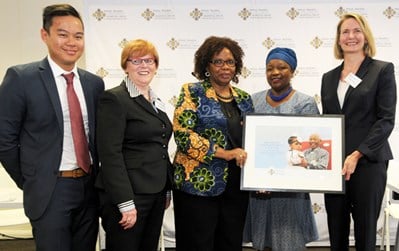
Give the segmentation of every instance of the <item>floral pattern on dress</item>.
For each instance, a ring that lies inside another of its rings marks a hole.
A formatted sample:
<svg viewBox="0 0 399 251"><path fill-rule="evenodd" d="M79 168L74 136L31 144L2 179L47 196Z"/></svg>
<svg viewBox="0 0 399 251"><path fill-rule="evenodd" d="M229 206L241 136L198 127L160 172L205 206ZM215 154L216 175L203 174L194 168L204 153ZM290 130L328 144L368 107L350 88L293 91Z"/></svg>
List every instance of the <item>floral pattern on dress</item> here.
<svg viewBox="0 0 399 251"><path fill-rule="evenodd" d="M188 83L183 85L176 104L174 115L173 124L174 136L177 147L177 151L174 160L174 179L175 187L188 193L203 196L215 196L220 194L224 191L228 177L228 162L219 158L214 158L215 151L214 147L217 145L225 149L232 149L227 139L227 122L217 98L216 93L209 82L198 82L196 83ZM231 90L236 103L243 116L249 112L253 112L253 105L250 95L244 91L232 86Z"/></svg>

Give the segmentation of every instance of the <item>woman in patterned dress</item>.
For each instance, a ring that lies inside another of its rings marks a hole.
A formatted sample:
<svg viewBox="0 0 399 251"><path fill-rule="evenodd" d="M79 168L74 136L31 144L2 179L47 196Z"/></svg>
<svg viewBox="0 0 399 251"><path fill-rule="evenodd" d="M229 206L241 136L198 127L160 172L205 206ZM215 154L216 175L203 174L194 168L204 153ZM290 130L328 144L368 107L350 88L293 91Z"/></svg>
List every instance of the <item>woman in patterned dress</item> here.
<svg viewBox="0 0 399 251"><path fill-rule="evenodd" d="M193 74L201 81L183 85L175 110L173 125L174 135L177 146L177 151L174 161L174 182L175 188L173 192L176 236L176 250L181 251L199 250L204 251L242 251L242 235L246 214L248 198L248 193L240 190L240 167L244 165L247 155L242 146L242 138L243 114L253 111L253 105L249 94L231 85L231 81L237 83L243 65L242 58L244 54L237 42L225 37L208 37L195 54L195 66Z"/></svg>

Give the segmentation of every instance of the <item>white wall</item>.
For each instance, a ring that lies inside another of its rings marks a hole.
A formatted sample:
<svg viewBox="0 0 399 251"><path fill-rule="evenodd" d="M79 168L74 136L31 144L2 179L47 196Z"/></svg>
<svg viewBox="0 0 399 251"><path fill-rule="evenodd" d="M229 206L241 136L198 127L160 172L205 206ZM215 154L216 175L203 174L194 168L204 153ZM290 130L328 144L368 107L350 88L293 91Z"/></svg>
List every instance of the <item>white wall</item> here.
<svg viewBox="0 0 399 251"><path fill-rule="evenodd" d="M0 62L0 79L2 80L8 67L12 65L35 61L43 58L47 53L47 49L45 45L41 40L40 35L40 31L42 24L42 11L44 7L51 4L60 3L60 1L40 0L0 0L0 30L2 34L0 49L0 53L1 57ZM83 0L69 0L67 2L75 7L83 15ZM82 67L84 64L84 56L79 63Z"/></svg>

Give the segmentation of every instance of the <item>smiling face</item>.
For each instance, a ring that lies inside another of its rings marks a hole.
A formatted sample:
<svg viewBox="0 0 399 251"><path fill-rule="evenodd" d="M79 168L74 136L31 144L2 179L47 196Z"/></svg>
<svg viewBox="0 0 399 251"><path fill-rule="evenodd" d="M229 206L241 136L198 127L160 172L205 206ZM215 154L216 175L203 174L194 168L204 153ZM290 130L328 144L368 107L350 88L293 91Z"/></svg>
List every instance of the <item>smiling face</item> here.
<svg viewBox="0 0 399 251"><path fill-rule="evenodd" d="M220 52L215 54L212 59L211 61L215 62L215 60L220 60L224 61L223 65L219 66L217 66L213 63L209 63L208 72L209 70L210 75L209 80L210 78L211 83L221 86L227 86L236 74L236 66L234 65L230 65L227 63L230 59L231 60L235 61L234 57L230 50L226 48L223 48Z"/></svg>
<svg viewBox="0 0 399 251"><path fill-rule="evenodd" d="M126 66L125 70L128 75L130 79L136 86L140 87L144 87L149 85L155 75L157 68L157 64L155 61L154 55L150 54L147 54L143 56L136 56L132 55L130 58L131 60L126 61ZM132 63L135 59L139 64ZM147 62L149 61L144 59L152 59L151 62Z"/></svg>
<svg viewBox="0 0 399 251"><path fill-rule="evenodd" d="M321 140L319 136L314 134L315 135L311 135L309 138L309 143L311 148L314 149L318 147L319 147L319 146L321 142Z"/></svg>
<svg viewBox="0 0 399 251"><path fill-rule="evenodd" d="M50 27L48 32L42 28L41 33L41 38L47 45L49 54L52 60L63 69L67 71L72 70L75 65L77 61L81 56L84 50L84 34L83 25L81 21L77 18L73 16L57 16L52 18L52 24Z"/></svg>
<svg viewBox="0 0 399 251"><path fill-rule="evenodd" d="M283 60L279 59L271 59L266 66L266 74L267 80L272 89L273 93L278 95L279 94L284 93L290 86L290 82L293 75L290 65Z"/></svg>
<svg viewBox="0 0 399 251"><path fill-rule="evenodd" d="M359 23L353 18L349 18L342 22L342 24L340 30L339 38L338 43L342 50L344 54L352 53L359 53L364 54L364 47L367 42L365 38L365 36Z"/></svg>

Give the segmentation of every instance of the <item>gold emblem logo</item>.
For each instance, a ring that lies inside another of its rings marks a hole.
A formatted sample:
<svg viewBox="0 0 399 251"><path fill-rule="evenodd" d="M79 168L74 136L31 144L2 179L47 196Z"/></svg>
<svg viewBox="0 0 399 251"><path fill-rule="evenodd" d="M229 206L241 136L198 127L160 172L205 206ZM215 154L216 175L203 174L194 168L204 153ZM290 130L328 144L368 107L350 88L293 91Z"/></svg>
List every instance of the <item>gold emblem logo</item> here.
<svg viewBox="0 0 399 251"><path fill-rule="evenodd" d="M251 12L246 8L244 8L237 14L244 20L248 19L251 15Z"/></svg>
<svg viewBox="0 0 399 251"><path fill-rule="evenodd" d="M248 68L244 66L242 69L241 74L242 77L245 78L249 77L251 74L252 73Z"/></svg>
<svg viewBox="0 0 399 251"><path fill-rule="evenodd" d="M195 8L190 14L190 15L194 20L198 20L202 17L203 13L197 8Z"/></svg>
<svg viewBox="0 0 399 251"><path fill-rule="evenodd" d="M99 21L101 21L106 15L106 13L100 9L97 9L92 15L93 17Z"/></svg>
<svg viewBox="0 0 399 251"><path fill-rule="evenodd" d="M389 6L383 13L388 19L392 18L396 13L396 12L393 8Z"/></svg>
<svg viewBox="0 0 399 251"><path fill-rule="evenodd" d="M320 95L316 94L313 96L316 103L319 104L321 103L321 99Z"/></svg>
<svg viewBox="0 0 399 251"><path fill-rule="evenodd" d="M100 68L96 71L96 74L102 78L104 78L110 73L102 67Z"/></svg>
<svg viewBox="0 0 399 251"><path fill-rule="evenodd" d="M171 38L167 43L167 46L171 48L173 50L174 50L178 47L179 47L180 44L179 43L175 38Z"/></svg>
<svg viewBox="0 0 399 251"><path fill-rule="evenodd" d="M172 105L173 107L177 107L176 106L178 99L176 96L176 95L172 96L168 101L168 103Z"/></svg>
<svg viewBox="0 0 399 251"><path fill-rule="evenodd" d="M141 15L142 17L148 21L150 21L154 16L155 15L153 11L151 11L148 7Z"/></svg>
<svg viewBox="0 0 399 251"><path fill-rule="evenodd" d="M348 12L342 7L340 7L335 11L335 15L340 18L345 14Z"/></svg>
<svg viewBox="0 0 399 251"><path fill-rule="evenodd" d="M322 209L322 206L316 203L313 203L312 207L313 211L314 215L315 214L319 213Z"/></svg>
<svg viewBox="0 0 399 251"><path fill-rule="evenodd" d="M263 41L262 44L264 46L268 49L272 48L275 44L275 42L269 37L267 37L266 40Z"/></svg>
<svg viewBox="0 0 399 251"><path fill-rule="evenodd" d="M118 45L119 47L124 48L125 46L129 41L125 38L119 42Z"/></svg>
<svg viewBox="0 0 399 251"><path fill-rule="evenodd" d="M315 48L318 49L323 43L323 42L317 35L311 42L310 44Z"/></svg>
<svg viewBox="0 0 399 251"><path fill-rule="evenodd" d="M291 8L287 11L286 15L292 20L294 20L299 14L299 13L295 8Z"/></svg>

